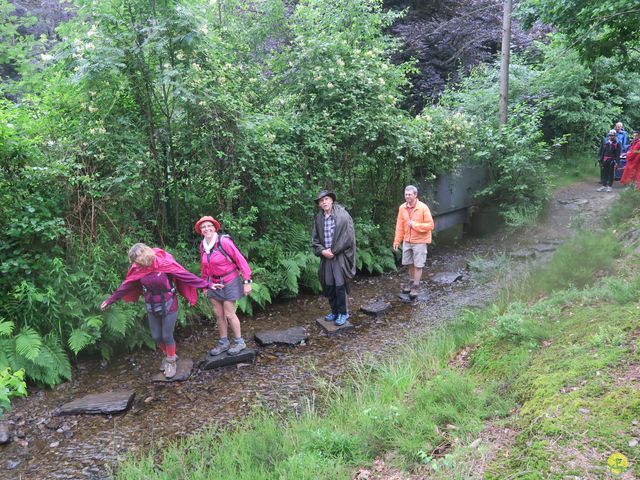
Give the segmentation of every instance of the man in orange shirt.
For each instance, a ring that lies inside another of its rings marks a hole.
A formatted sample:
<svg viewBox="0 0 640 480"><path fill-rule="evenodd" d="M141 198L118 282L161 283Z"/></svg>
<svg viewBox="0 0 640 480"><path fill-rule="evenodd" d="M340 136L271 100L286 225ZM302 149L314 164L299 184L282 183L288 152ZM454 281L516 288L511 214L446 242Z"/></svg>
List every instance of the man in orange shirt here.
<svg viewBox="0 0 640 480"><path fill-rule="evenodd" d="M428 206L422 202L418 200L418 191L415 186L410 185L405 188L404 195L406 202L399 206L393 248L396 252L402 241L402 264L408 266L409 284L402 289L402 294L409 294L410 299L414 300L417 298L420 280L427 256L427 244L431 243L432 239L431 233L435 226Z"/></svg>

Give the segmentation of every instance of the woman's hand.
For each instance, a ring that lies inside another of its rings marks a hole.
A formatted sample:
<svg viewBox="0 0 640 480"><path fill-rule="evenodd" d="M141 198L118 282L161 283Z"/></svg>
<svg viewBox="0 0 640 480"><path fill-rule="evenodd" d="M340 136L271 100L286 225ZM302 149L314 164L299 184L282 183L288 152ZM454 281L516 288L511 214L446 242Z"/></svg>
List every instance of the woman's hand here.
<svg viewBox="0 0 640 480"><path fill-rule="evenodd" d="M334 258L334 254L332 253L331 249L326 249L321 252L321 253L325 258L330 259Z"/></svg>
<svg viewBox="0 0 640 480"><path fill-rule="evenodd" d="M109 307L109 303L108 305L107 300L104 300L100 306L100 308L103 312L104 311Z"/></svg>
<svg viewBox="0 0 640 480"><path fill-rule="evenodd" d="M247 296L251 292L252 288L251 282L243 285L244 295Z"/></svg>

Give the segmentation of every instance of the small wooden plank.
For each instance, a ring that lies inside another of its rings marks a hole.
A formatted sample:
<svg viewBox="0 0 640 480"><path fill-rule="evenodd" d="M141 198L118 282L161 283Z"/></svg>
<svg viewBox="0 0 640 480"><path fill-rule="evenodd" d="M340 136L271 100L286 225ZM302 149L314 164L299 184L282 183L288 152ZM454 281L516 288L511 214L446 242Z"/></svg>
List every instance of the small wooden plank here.
<svg viewBox="0 0 640 480"><path fill-rule="evenodd" d="M321 318L317 318L316 323L329 335L331 335L339 333L350 330L354 328L353 324L348 321L343 325L340 326L336 325L334 321L327 321Z"/></svg>
<svg viewBox="0 0 640 480"><path fill-rule="evenodd" d="M164 376L164 373L158 373L152 377L152 382L170 383L173 382L184 381L188 379L191 375L194 363L192 359L184 358L179 358L177 361L177 370L175 376L169 379Z"/></svg>
<svg viewBox="0 0 640 480"><path fill-rule="evenodd" d="M304 327L294 327L284 330L272 330L256 332L254 336L258 343L263 346L275 344L286 345L291 345L291 346L300 344L306 341L309 336Z"/></svg>
<svg viewBox="0 0 640 480"><path fill-rule="evenodd" d="M133 401L136 392L132 390L122 390L120 391L112 391L101 393L91 394L64 404L59 410L58 415L89 414L109 414L118 413L129 409Z"/></svg>
<svg viewBox="0 0 640 480"><path fill-rule="evenodd" d="M208 352L201 361L199 367L202 370L208 370L241 363L251 363L255 361L257 351L253 349L245 349L236 355L228 355L227 351L219 355L211 356Z"/></svg>

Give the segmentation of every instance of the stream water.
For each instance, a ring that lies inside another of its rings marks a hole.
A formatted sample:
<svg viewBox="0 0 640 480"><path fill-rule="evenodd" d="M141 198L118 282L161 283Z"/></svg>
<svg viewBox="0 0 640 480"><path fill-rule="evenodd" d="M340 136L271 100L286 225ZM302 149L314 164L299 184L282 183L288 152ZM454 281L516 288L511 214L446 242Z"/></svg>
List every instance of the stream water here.
<svg viewBox="0 0 640 480"><path fill-rule="evenodd" d="M14 400L12 411L4 417L11 426L13 441L1 447L0 479L108 479L108 468L130 453L146 449L160 440L180 438L209 425L226 425L248 413L257 404L273 410L285 411L300 409L305 399L314 394L315 378L338 380L352 362L366 355L381 356L395 349L413 335L428 331L464 308L478 307L492 300L501 284L468 271L467 264L472 258L491 258L498 254L525 250L534 254L536 244L556 244L570 236L576 224L599 217L618 194L598 194L592 181L558 190L550 204L546 219L524 233L508 236L501 232L480 238L467 238L456 244L433 247L425 270L423 290L428 293L426 301L408 305L396 297L404 271L375 276L360 276L354 282L350 297L352 331L328 337L314 322L327 311L327 301L321 296L304 294L293 300L274 304L252 317L241 318L243 335L258 352L255 363L208 371L196 371L188 381L165 384L152 383L149 378L156 373L161 358L159 353L145 350L116 358L105 367L97 359L81 361L73 373L73 379L53 389L32 391L28 398ZM111 416L93 415L55 416L56 409L65 403L88 394L130 388L137 393L132 408L125 413ZM213 345L217 337L213 322L204 319L200 324L177 330L178 355L197 361ZM287 328L304 325L311 336L304 346L257 348L252 339L255 331ZM359 307L376 300L392 303L392 309L378 318L361 313ZM437 285L430 279L438 272L460 272L463 279L447 286ZM532 260L549 257L550 253L537 252L537 256L522 255Z"/></svg>

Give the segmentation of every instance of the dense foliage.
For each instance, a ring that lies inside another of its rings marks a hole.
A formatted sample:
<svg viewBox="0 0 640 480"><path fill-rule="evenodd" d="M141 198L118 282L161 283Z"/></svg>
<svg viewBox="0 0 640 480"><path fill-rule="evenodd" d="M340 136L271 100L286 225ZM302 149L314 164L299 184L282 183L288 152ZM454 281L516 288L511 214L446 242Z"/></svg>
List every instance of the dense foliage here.
<svg viewBox="0 0 640 480"><path fill-rule="evenodd" d="M0 368L24 369L28 379L51 385L71 377L70 355L96 352L108 359L122 348L132 349L151 344L138 307L121 304L101 313L97 306L119 283L127 268L126 250L138 240L167 248L183 264L197 273L195 220L208 213L217 217L248 257L256 277L251 298L239 302L245 313L278 297L296 296L301 289L318 290L317 261L308 247L314 195L321 187L333 188L354 217L357 226L358 270L375 274L396 267L389 247L396 209L405 183L426 180L470 160L480 161L490 169L490 181L483 194L496 200L509 224L520 225L536 217L547 195L546 166L558 158L550 144L590 147L615 120L635 121L639 98L631 94L639 76L619 70L619 59L601 57L587 65L577 61L577 53L561 36L529 49L513 62L510 120L501 135L497 128L497 68L492 62L482 65L446 91L440 103L409 114L407 92L415 91L430 51L449 43L446 36L437 41L415 34L416 61L401 52L408 43L387 35L404 25L398 10L383 11L381 0L321 0L248 2L240 0L77 0L70 11L55 3L55 33L7 0L0 0L2 52L0 127ZM437 15L424 5L389 2L431 25L449 15L451 28L467 3L452 3ZM475 39L483 55L468 47L461 32L463 65L488 59L497 40L489 33ZM196 311L211 316L204 301ZM474 5L495 8L495 3L470 2ZM489 21L495 29L495 10Z"/></svg>

